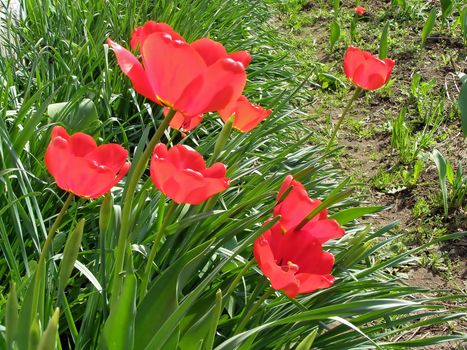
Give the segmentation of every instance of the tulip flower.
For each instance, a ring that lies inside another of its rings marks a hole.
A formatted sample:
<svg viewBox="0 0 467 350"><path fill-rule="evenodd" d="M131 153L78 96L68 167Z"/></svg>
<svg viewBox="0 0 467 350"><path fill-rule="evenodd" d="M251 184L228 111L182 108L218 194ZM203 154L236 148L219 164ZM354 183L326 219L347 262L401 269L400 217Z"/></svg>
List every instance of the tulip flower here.
<svg viewBox="0 0 467 350"><path fill-rule="evenodd" d="M366 12L366 9L362 6L358 6L354 9L355 13L359 16L363 16Z"/></svg>
<svg viewBox="0 0 467 350"><path fill-rule="evenodd" d="M357 47L349 46L344 57L344 71L347 77L358 87L365 90L375 90L381 87L387 83L390 77L395 61L387 58L383 60L372 54L370 52L361 50Z"/></svg>
<svg viewBox="0 0 467 350"><path fill-rule="evenodd" d="M70 136L64 128L60 126L55 126L52 131L52 137L45 154L45 164L50 174L54 177L57 184L60 188L81 197L88 198L96 198L106 193L122 179L126 174L130 167L130 162L127 161L128 153L123 147L117 144L106 144L97 146L95 140L89 135L79 132Z"/></svg>
<svg viewBox="0 0 467 350"><path fill-rule="evenodd" d="M151 178L156 187L163 193L177 203L194 204L199 204L205 201L212 196L225 190L229 185L230 179L226 178L226 166L221 163L215 163L211 167L207 167L203 158L198 152L187 146L179 144L167 150L166 144L158 143L154 149L150 167Z"/></svg>
<svg viewBox="0 0 467 350"><path fill-rule="evenodd" d="M246 97L242 95L232 104L228 106L224 109L217 111L225 123L233 114L234 118L233 123L233 127L243 132L247 132L252 130L254 128L263 120L271 114L272 110L270 109L265 109L258 105L250 103Z"/></svg>
<svg viewBox="0 0 467 350"><path fill-rule="evenodd" d="M274 216L280 215L281 218L278 224L284 232L294 231L299 224L317 207L322 203L317 199L311 199L303 185L298 181L294 180L290 174L283 182L276 200L278 203L274 209ZM328 219L328 214L325 208L304 225L299 231L307 235L313 236L320 245L332 239L340 238L345 232L335 220ZM288 193L285 198L282 198L290 187L293 187Z"/></svg>
<svg viewBox="0 0 467 350"><path fill-rule="evenodd" d="M163 106L172 108L179 112L181 116L191 119L198 115L222 109L237 100L243 91L246 81L245 67L250 63L251 57L247 51L241 51L228 54L222 44L206 38L201 39L189 44L167 24L162 23L149 22L134 31L131 41L131 47L139 49L142 59L142 63L130 52L108 38L107 42L114 51L119 65L122 70L130 79L136 92Z"/></svg>
<svg viewBox="0 0 467 350"><path fill-rule="evenodd" d="M334 256L330 253L322 250L321 242L312 235L304 231L289 231L284 233L280 225L276 223L272 228L256 239L254 243L254 255L262 272L270 281L272 288L277 290L281 290L291 298L295 298L299 294L310 293L318 289L330 287L334 282L334 277L330 274L334 263Z"/></svg>

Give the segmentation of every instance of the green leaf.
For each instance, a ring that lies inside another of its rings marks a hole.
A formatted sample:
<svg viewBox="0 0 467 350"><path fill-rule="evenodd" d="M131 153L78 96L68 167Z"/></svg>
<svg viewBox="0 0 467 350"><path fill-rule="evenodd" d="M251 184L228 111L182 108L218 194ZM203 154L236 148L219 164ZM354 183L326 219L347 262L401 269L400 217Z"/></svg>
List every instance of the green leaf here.
<svg viewBox="0 0 467 350"><path fill-rule="evenodd" d="M431 11L429 16L426 22L423 27L422 32L422 46L425 44L426 40L430 34L434 26L436 19L437 12L436 8L433 8Z"/></svg>
<svg viewBox="0 0 467 350"><path fill-rule="evenodd" d="M336 20L332 22L330 28L330 44L331 50L332 50L334 46L339 39L341 34L340 30L340 26L338 22Z"/></svg>
<svg viewBox="0 0 467 350"><path fill-rule="evenodd" d="M15 335L17 330L18 320L19 315L18 314L19 307L18 306L18 301L16 291L16 285L13 283L11 286L6 305L5 317L6 333L6 339L7 345L9 350L13 348L13 343Z"/></svg>
<svg viewBox="0 0 467 350"><path fill-rule="evenodd" d="M311 349L314 341L318 332L318 328L314 328L312 332L301 341L296 348L296 350L307 350Z"/></svg>
<svg viewBox="0 0 467 350"><path fill-rule="evenodd" d="M361 217L365 215L372 214L380 211L384 208L380 206L371 206L367 207L361 207L345 209L337 213L333 214L330 218L335 220L341 225L345 225L353 220Z"/></svg>
<svg viewBox="0 0 467 350"><path fill-rule="evenodd" d="M102 341L105 348L110 350L122 350L133 349L135 329L136 301L137 289L136 276L132 273L127 275L124 279L122 291L115 304L110 311L110 314L105 324L104 324Z"/></svg>
<svg viewBox="0 0 467 350"><path fill-rule="evenodd" d="M74 230L69 236L66 242L63 254L63 257L60 263L59 271L58 290L58 294L60 299L68 282L68 280L73 270L79 251L83 234L85 219L81 219Z"/></svg>
<svg viewBox="0 0 467 350"><path fill-rule="evenodd" d="M446 217L448 214L448 196L446 182L447 169L446 165L446 161L442 154L436 149L434 149L432 153L432 158L436 165L437 166L440 184L443 201L444 213Z"/></svg>
<svg viewBox="0 0 467 350"><path fill-rule="evenodd" d="M332 3L335 14L336 15L337 15L340 9L340 0L333 0L333 3Z"/></svg>
<svg viewBox="0 0 467 350"><path fill-rule="evenodd" d="M187 253L174 263L155 281L143 300L138 307L136 318L135 349L145 349L150 340L157 331L178 306L178 293L185 285L187 281L198 268L200 263L206 259L206 252L209 247L210 242L206 242Z"/></svg>
<svg viewBox="0 0 467 350"><path fill-rule="evenodd" d="M215 299L211 306L206 308L207 305L201 304L202 308L196 308L194 315L190 315L190 320L192 325L182 336L179 343L179 349L184 350L191 350L194 344L202 344L202 349L209 350L213 348L213 347L217 326L222 309L222 293L219 289L215 295Z"/></svg>
<svg viewBox="0 0 467 350"><path fill-rule="evenodd" d="M467 137L467 75L464 75L461 79L462 84L459 96L459 101L458 101L461 114L461 121L462 129L464 137Z"/></svg>
<svg viewBox="0 0 467 350"><path fill-rule="evenodd" d="M450 14L451 13L453 8L453 4L452 0L443 0L439 1L441 2L442 15L443 19L447 18Z"/></svg>
<svg viewBox="0 0 467 350"><path fill-rule="evenodd" d="M462 32L463 32L464 41L467 41L467 5L462 11L460 16Z"/></svg>
<svg viewBox="0 0 467 350"><path fill-rule="evenodd" d="M58 122L58 121L62 122L69 131L85 131L91 129L95 125L98 120L98 113L95 105L92 100L85 98L80 103L72 102L66 102L50 104L48 107L48 114L54 121Z"/></svg>
<svg viewBox="0 0 467 350"><path fill-rule="evenodd" d="M40 340L37 350L55 350L59 318L59 310L60 309L56 308L53 315L49 321L48 325Z"/></svg>
<svg viewBox="0 0 467 350"><path fill-rule="evenodd" d="M383 59L387 58L388 52L388 38L389 22L387 22L383 29L380 40L379 58L381 59Z"/></svg>

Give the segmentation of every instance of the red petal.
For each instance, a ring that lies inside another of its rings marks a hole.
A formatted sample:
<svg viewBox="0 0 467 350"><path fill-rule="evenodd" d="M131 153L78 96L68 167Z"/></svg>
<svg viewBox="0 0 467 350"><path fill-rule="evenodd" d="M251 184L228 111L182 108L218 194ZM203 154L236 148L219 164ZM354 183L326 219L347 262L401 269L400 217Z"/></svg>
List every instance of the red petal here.
<svg viewBox="0 0 467 350"><path fill-rule="evenodd" d="M169 34L176 40L185 41L183 37L173 30L171 26L165 23L157 23L153 21L148 21L142 26L136 28L133 33L130 41L130 45L133 50L139 45L141 48L145 40L148 36L154 33L160 32Z"/></svg>
<svg viewBox="0 0 467 350"><path fill-rule="evenodd" d="M196 171L200 173L206 169L205 161L201 155L196 151L190 147L181 144L177 144L177 145L169 149L167 159L167 161L171 162L178 170L188 169Z"/></svg>
<svg viewBox="0 0 467 350"><path fill-rule="evenodd" d="M387 58L384 61L386 65L387 71L387 75L385 81L386 84L388 82L394 66L395 65L395 61L391 59Z"/></svg>
<svg viewBox="0 0 467 350"><path fill-rule="evenodd" d="M204 113L221 110L237 100L240 96L246 83L246 75L245 70L242 64L231 59L227 58L216 61L213 65L208 67L202 79L194 81L186 88L177 104L182 111L190 112L188 114L195 114Z"/></svg>
<svg viewBox="0 0 467 350"><path fill-rule="evenodd" d="M336 239L342 237L345 232L339 225L335 220L324 219L324 220L311 221L304 226L301 231L305 234L311 235L312 236L319 241L320 245L332 239Z"/></svg>
<svg viewBox="0 0 467 350"><path fill-rule="evenodd" d="M254 128L263 120L271 114L272 110L267 110L258 105L252 104L248 100L245 96L241 96L236 102L236 103L227 107L226 109L220 110L218 112L221 117L225 122L234 114L234 118L233 127L234 127L243 132L247 132L252 130Z"/></svg>
<svg viewBox="0 0 467 350"><path fill-rule="evenodd" d="M224 178L226 174L226 165L222 163L218 162L209 167L202 171L203 176L211 178Z"/></svg>
<svg viewBox="0 0 467 350"><path fill-rule="evenodd" d="M344 58L344 71L347 77L348 77L351 81L353 76L356 69L365 62L365 59L363 51L356 47L350 46L349 46L346 51Z"/></svg>
<svg viewBox="0 0 467 350"><path fill-rule="evenodd" d="M69 136L64 128L59 126L53 128L51 141L48 146L45 155L45 163L49 172L54 178L57 184L57 186L64 190L68 189L68 183L66 174L69 160L74 157L71 151L71 147L69 141Z"/></svg>
<svg viewBox="0 0 467 350"><path fill-rule="evenodd" d="M228 55L228 57L234 60L242 63L245 68L247 68L249 64L250 64L252 59L251 54L247 51L236 51L238 52L234 52Z"/></svg>
<svg viewBox="0 0 467 350"><path fill-rule="evenodd" d="M181 112L176 112L170 123L170 127L179 130L186 131L190 131L197 127L201 122L203 120L204 114L198 114L194 116L189 116L185 115ZM165 107L163 112L166 117L170 109L169 107Z"/></svg>
<svg viewBox="0 0 467 350"><path fill-rule="evenodd" d="M81 132L77 132L70 137L69 141L71 149L71 153L75 156L82 157L95 150L97 147L95 140L89 135Z"/></svg>
<svg viewBox="0 0 467 350"><path fill-rule="evenodd" d="M300 273L295 276L300 281L299 292L300 294L310 293L318 289L327 288L333 285L335 278L331 275L319 275L303 273Z"/></svg>
<svg viewBox="0 0 467 350"><path fill-rule="evenodd" d="M227 52L223 45L220 43L207 38L203 38L193 42L191 45L199 54L204 60L207 66L214 64L218 60L227 57Z"/></svg>
<svg viewBox="0 0 467 350"><path fill-rule="evenodd" d="M298 280L296 279L294 274L291 270L285 271L276 264L275 257L266 238L268 236L262 235L255 240L254 245L254 255L262 272L270 281L273 288L277 290L283 290L289 297L294 298L298 294L299 286Z"/></svg>
<svg viewBox="0 0 467 350"><path fill-rule="evenodd" d="M142 54L144 66L153 89L163 104L174 106L178 110L190 115L200 114L198 113L188 113L191 111L176 107L176 103L180 97L185 88L206 69L206 65L200 55L188 44L180 40L176 40L166 33L155 33L147 37L142 48ZM196 95L189 95L187 99L193 99Z"/></svg>
<svg viewBox="0 0 467 350"><path fill-rule="evenodd" d="M116 174L122 167L125 163L128 157L128 152L121 146L117 144L105 144L98 147L93 151L87 154L85 158L91 161L95 161L99 165L103 165L107 167L111 170Z"/></svg>
<svg viewBox="0 0 467 350"><path fill-rule="evenodd" d="M147 77L146 73L141 64L135 56L130 52L108 38L107 41L114 51L119 65L124 74L128 76L130 79L134 88L138 93L151 100L157 102L156 96Z"/></svg>

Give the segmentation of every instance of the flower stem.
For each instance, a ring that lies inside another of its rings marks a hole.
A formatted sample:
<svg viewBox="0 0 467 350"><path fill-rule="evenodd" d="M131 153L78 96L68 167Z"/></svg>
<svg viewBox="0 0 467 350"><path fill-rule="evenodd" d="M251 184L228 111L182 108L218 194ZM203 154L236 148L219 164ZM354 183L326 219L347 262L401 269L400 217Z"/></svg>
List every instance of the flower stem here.
<svg viewBox="0 0 467 350"><path fill-rule="evenodd" d="M336 136L337 132L339 129L345 117L349 111L353 103L358 97L362 89L359 87L357 87L353 95L347 104L335 127L334 128L333 132L327 146L325 152L328 152Z"/></svg>
<svg viewBox="0 0 467 350"><path fill-rule="evenodd" d="M114 305L119 294L122 280L121 272L123 271L127 240L129 234L130 228L131 215L133 207L133 201L137 185L145 170L155 145L159 142L170 123L176 112L175 110L171 109L158 128L143 153L140 157L129 177L126 184L125 193L124 197L122 201L123 205L120 229L116 252L116 259L111 291L111 305Z"/></svg>
<svg viewBox="0 0 467 350"><path fill-rule="evenodd" d="M256 312L263 303L266 300L273 294L274 290L274 289L270 287L271 288L267 289L260 299L256 302L242 318L235 331L234 335L241 333L244 329L250 319Z"/></svg>
<svg viewBox="0 0 467 350"><path fill-rule="evenodd" d="M166 213L164 217L164 220L154 239L153 245L149 254L141 285L140 294L140 300L142 300L146 293L147 286L151 276L152 269L152 265L156 255L158 246L161 240L165 233L167 227L174 212L177 207L177 203L172 201L169 205Z"/></svg>
<svg viewBox="0 0 467 350"><path fill-rule="evenodd" d="M32 306L31 309L34 315L36 314L38 306L39 300L39 295L44 294L40 292L41 285L46 286L40 282L45 271L45 262L56 232L57 231L66 212L74 197L74 194L70 192L66 200L65 201L61 210L57 216L47 235L47 237L41 252L39 260L33 281L34 285ZM43 313L39 312L40 316Z"/></svg>

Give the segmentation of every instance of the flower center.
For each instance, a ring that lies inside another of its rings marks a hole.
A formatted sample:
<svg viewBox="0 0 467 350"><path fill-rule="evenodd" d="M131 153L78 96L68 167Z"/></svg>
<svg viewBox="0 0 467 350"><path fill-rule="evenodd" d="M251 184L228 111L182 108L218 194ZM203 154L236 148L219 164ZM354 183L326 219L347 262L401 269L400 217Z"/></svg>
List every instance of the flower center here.
<svg viewBox="0 0 467 350"><path fill-rule="evenodd" d="M282 260L281 260L279 265L283 271L287 272L290 271L294 273L297 273L299 269L299 267L298 265L293 263L294 262L289 261L285 264L282 264Z"/></svg>

